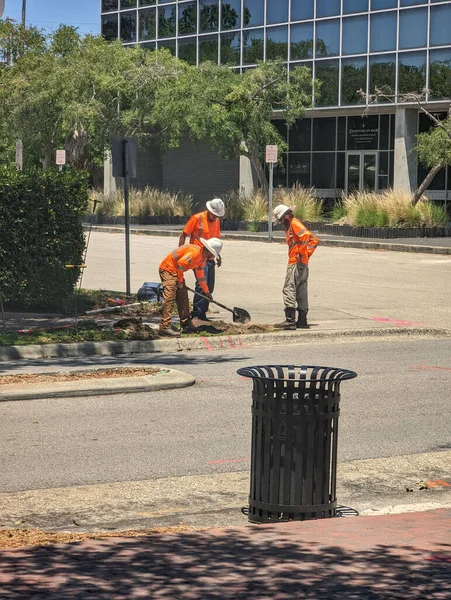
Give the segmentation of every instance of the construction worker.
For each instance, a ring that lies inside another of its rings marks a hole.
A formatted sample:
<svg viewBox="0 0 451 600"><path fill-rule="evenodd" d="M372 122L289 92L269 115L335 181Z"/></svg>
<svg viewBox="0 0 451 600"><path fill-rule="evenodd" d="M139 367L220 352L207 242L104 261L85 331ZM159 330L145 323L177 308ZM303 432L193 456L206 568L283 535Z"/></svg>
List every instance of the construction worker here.
<svg viewBox="0 0 451 600"><path fill-rule="evenodd" d="M224 216L225 212L225 207L223 201L217 197L206 203L207 210L193 215L188 221L179 238L179 246L184 245L187 237L190 236L190 243L200 245L200 238L207 239L215 238L220 239L220 218ZM191 316L198 319L205 321L209 320L206 314L209 307L209 302L196 294L193 301L193 310ZM207 260L204 272L207 284L211 293L213 293L215 284L215 260ZM196 282L195 292L201 292L201 286ZM221 259L219 256L216 263L219 268L221 265Z"/></svg>
<svg viewBox="0 0 451 600"><path fill-rule="evenodd" d="M203 239L199 238L200 245L194 244L178 247L161 262L159 272L163 288L163 299L161 313L161 322L159 328L159 335L174 337L179 337L180 333L171 327L171 318L174 302L176 302L180 319L181 331L188 332L192 330L192 326L189 309L188 294L184 279L184 272L191 269L194 271L202 293L212 299L211 292L206 282L204 274L205 265L208 260L219 259L223 244L218 238Z"/></svg>
<svg viewBox="0 0 451 600"><path fill-rule="evenodd" d="M279 329L292 330L298 328L308 328L307 318L308 308L308 290L307 285L309 273L308 265L309 259L318 245L318 239L306 228L302 222L294 217L292 208L282 204L275 207L273 212L274 224L281 222L286 230L286 241L288 245L288 263L283 291L283 295L285 307L285 321L274 326ZM298 311L298 317L296 321L296 306Z"/></svg>

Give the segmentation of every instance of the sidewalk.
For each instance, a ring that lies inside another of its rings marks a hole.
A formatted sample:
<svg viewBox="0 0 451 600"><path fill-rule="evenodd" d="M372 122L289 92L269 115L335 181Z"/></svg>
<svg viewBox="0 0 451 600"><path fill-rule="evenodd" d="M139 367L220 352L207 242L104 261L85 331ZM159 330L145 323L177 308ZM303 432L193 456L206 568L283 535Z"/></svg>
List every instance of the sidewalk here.
<svg viewBox="0 0 451 600"><path fill-rule="evenodd" d="M289 599L368 600L391 599L403 600L448 599L451 580L450 508L435 511L372 517L353 517L201 531L169 535L157 535L145 538L109 538L78 543L0 551L0 599L93 600L124 600L143 598L153 599L160 598L191 600L249 600Z"/></svg>

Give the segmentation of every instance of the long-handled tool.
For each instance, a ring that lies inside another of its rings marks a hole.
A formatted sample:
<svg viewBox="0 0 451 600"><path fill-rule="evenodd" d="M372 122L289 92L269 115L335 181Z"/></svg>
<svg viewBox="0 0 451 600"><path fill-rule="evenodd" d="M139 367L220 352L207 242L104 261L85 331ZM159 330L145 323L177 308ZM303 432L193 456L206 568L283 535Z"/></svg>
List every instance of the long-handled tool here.
<svg viewBox="0 0 451 600"><path fill-rule="evenodd" d="M215 304L230 312L232 312L233 316L233 322L237 322L245 324L251 321L251 318L249 312L242 308L236 307L232 309L214 300L211 300L206 296L186 286L188 290L198 295L206 300Z"/></svg>

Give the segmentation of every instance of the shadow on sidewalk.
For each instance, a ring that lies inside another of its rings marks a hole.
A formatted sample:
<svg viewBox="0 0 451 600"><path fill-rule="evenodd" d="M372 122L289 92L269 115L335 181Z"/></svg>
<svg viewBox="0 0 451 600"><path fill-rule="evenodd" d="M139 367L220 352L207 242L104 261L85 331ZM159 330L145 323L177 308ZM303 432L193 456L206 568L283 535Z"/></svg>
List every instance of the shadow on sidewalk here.
<svg viewBox="0 0 451 600"><path fill-rule="evenodd" d="M451 546L434 546L434 551L399 545L365 545L365 528L361 529L360 538L354 536L350 546L346 528L338 529L332 539L324 529L321 536L327 540L328 545L307 541L318 534L310 531L305 542L298 539L301 529L290 530L287 526L276 530L272 527L249 527L244 530L222 530L167 536L87 542L80 544L42 547L0 552L0 598L61 600L162 598L207 600L212 599L292 599L312 598L338 600L414 599L449 599ZM418 527L418 542L421 546L421 527Z"/></svg>

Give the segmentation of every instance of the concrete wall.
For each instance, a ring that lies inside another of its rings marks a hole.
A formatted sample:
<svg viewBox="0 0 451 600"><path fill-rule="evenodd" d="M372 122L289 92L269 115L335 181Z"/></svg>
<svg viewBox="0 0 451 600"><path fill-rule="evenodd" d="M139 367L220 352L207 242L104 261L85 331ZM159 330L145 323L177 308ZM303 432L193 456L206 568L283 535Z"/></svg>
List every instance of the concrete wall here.
<svg viewBox="0 0 451 600"><path fill-rule="evenodd" d="M396 108L395 125L394 156L394 189L402 190L410 193L416 188L417 182L417 170L418 166L416 153L412 151L416 143L416 139L418 118L418 109Z"/></svg>

